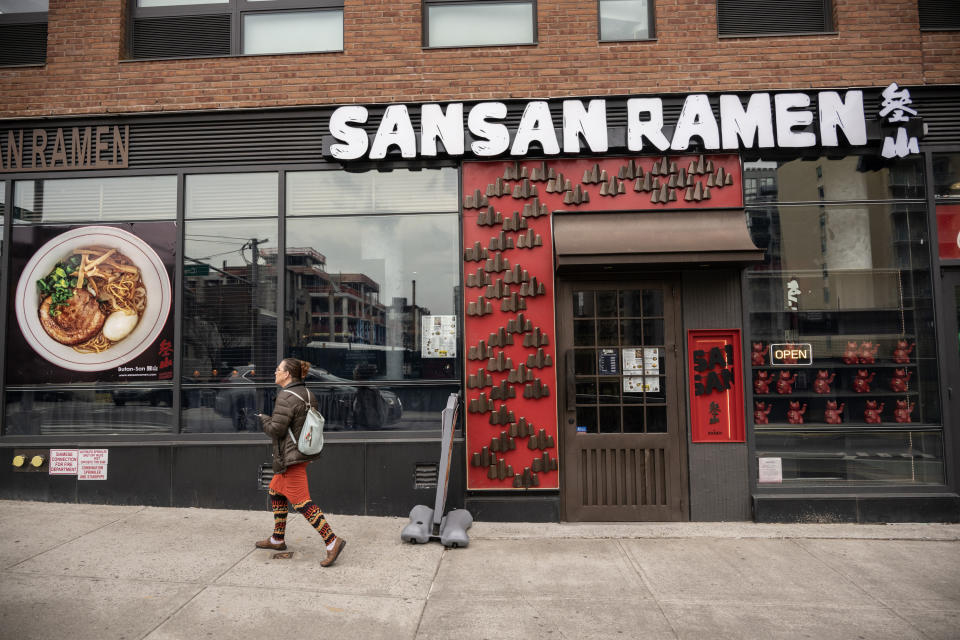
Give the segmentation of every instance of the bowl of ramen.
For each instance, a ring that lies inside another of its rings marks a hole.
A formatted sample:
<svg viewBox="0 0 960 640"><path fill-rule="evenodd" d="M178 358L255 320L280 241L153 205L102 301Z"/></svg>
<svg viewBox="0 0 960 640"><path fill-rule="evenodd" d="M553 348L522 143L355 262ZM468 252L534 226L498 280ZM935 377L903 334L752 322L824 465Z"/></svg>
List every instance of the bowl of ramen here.
<svg viewBox="0 0 960 640"><path fill-rule="evenodd" d="M41 247L26 264L19 281L15 299L17 319L26 341L44 359L63 368L78 371L100 371L118 367L141 355L156 340L166 323L171 303L171 288L166 269L156 252L140 238L122 229L102 226L89 226L70 230L55 237Z"/></svg>

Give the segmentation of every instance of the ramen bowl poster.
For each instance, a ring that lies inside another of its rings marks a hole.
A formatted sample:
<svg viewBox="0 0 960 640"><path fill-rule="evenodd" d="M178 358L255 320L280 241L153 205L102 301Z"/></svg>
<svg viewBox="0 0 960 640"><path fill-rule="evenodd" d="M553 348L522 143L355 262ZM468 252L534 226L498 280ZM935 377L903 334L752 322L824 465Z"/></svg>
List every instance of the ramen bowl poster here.
<svg viewBox="0 0 960 640"><path fill-rule="evenodd" d="M30 384L84 382L144 382L172 379L174 351L172 310L176 228L174 222L147 222L106 225L13 227L11 237L11 299L8 308L6 379L9 384Z"/></svg>

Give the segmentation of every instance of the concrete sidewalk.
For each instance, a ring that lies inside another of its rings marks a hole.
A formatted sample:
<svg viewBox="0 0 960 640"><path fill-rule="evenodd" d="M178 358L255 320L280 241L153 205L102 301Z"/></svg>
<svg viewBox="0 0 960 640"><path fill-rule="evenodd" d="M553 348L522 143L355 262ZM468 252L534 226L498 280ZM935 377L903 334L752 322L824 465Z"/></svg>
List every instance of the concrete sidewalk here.
<svg viewBox="0 0 960 640"><path fill-rule="evenodd" d="M960 526L928 524L886 525L766 525L747 523L633 524L530 524L474 523L469 548L446 550L438 543L408 545L398 537L407 519L328 515L331 526L350 543L335 566L324 570L318 565L325 553L318 536L301 517L291 512L287 537L292 559L272 559L272 553L252 547L273 529L269 511L229 511L0 501L0 638L44 639L317 638L345 639L554 638L762 638L869 639L960 638Z"/></svg>

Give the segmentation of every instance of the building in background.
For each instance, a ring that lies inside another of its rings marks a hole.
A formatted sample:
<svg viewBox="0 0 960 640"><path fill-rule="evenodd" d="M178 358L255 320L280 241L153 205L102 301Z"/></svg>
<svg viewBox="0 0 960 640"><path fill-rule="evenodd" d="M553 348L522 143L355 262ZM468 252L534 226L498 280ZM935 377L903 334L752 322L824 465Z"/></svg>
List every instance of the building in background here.
<svg viewBox="0 0 960 640"><path fill-rule="evenodd" d="M331 512L398 516L431 499L438 476L440 412L453 392L462 397L449 499L481 519L560 520L957 521L960 517L960 409L950 381L960 379L960 10L928 0L757 2L662 0L374 0L153 0L0 2L0 210L2 214L0 384L0 493L4 498L245 508L264 505L270 449L252 417L275 401L272 371L283 356L304 358L330 432L322 463L311 467ZM70 290L75 307L102 321L128 295L139 310L134 324L123 313L84 329L79 352L62 334L77 329L42 305L57 286ZM139 281L121 294L103 284L117 263L136 265ZM58 262L68 279L82 272L92 296L56 280Z"/></svg>

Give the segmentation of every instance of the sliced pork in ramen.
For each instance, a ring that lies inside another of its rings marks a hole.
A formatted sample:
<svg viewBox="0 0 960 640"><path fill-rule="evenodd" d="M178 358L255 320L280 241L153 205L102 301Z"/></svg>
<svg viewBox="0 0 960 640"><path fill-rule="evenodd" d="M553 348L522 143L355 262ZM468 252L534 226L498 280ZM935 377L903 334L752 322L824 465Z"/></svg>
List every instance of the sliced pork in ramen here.
<svg viewBox="0 0 960 640"><path fill-rule="evenodd" d="M105 321L106 317L95 297L85 289L74 290L74 295L60 308L57 316L53 317L49 316L49 308L51 301L51 297L47 297L40 306L39 313L41 322L46 332L56 341L65 345L75 345L88 341L99 333Z"/></svg>

